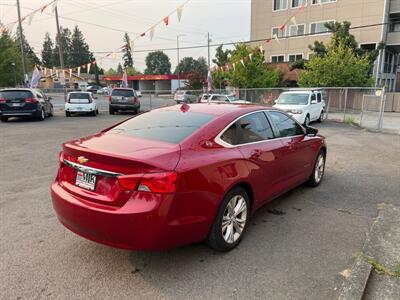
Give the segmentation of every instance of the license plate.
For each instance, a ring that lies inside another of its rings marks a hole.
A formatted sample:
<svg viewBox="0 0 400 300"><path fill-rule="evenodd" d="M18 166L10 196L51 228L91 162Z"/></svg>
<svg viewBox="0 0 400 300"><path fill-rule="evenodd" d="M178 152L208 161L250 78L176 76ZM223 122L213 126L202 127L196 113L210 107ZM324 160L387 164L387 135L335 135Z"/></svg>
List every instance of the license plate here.
<svg viewBox="0 0 400 300"><path fill-rule="evenodd" d="M96 175L91 174L79 171L77 173L76 180L75 184L80 187L93 191L95 190L96 179Z"/></svg>
<svg viewBox="0 0 400 300"><path fill-rule="evenodd" d="M12 103L13 108L14 107L18 107L22 105L19 103Z"/></svg>

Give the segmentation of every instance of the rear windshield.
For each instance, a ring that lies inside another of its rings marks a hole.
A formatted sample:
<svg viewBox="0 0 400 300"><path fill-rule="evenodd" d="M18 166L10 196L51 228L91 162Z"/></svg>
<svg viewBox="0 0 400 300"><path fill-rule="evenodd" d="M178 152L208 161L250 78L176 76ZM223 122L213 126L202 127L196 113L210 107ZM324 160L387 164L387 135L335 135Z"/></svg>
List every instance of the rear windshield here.
<svg viewBox="0 0 400 300"><path fill-rule="evenodd" d="M112 91L112 96L116 96L129 97L133 97L134 95L134 94L133 90L130 90L116 89Z"/></svg>
<svg viewBox="0 0 400 300"><path fill-rule="evenodd" d="M71 95L70 93L69 99L85 99L89 100L90 99L89 94L85 93L72 93Z"/></svg>
<svg viewBox="0 0 400 300"><path fill-rule="evenodd" d="M123 134L148 139L162 141L176 144L181 142L184 139L192 134L196 130L214 118L214 116L207 114L190 112L170 111L152 111L131 119L111 129L110 132L118 134Z"/></svg>
<svg viewBox="0 0 400 300"><path fill-rule="evenodd" d="M24 99L33 97L32 93L29 91L10 90L6 91L0 91L0 98L4 98L9 100L13 100Z"/></svg>
<svg viewBox="0 0 400 300"><path fill-rule="evenodd" d="M286 93L288 94L282 93L277 100L277 104L288 105L308 105L308 102L309 94L301 93L303 94L293 93Z"/></svg>

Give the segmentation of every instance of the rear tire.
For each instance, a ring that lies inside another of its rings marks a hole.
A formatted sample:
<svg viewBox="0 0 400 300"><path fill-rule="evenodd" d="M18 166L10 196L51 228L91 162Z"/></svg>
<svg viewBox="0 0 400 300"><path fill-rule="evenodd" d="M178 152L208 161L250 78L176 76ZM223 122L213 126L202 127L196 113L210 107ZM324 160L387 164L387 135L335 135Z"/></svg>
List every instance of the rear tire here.
<svg viewBox="0 0 400 300"><path fill-rule="evenodd" d="M8 117L2 116L1 118L1 122L7 122L8 121Z"/></svg>
<svg viewBox="0 0 400 300"><path fill-rule="evenodd" d="M96 109L96 115L100 114L99 113L98 109Z"/></svg>
<svg viewBox="0 0 400 300"><path fill-rule="evenodd" d="M325 167L325 161L326 157L325 153L321 150L318 155L315 161L314 166L312 173L309 178L307 184L312 187L317 187L322 181L324 175Z"/></svg>
<svg viewBox="0 0 400 300"><path fill-rule="evenodd" d="M66 117L71 117L71 113L67 111L65 113Z"/></svg>
<svg viewBox="0 0 400 300"><path fill-rule="evenodd" d="M321 111L321 113L319 119L318 118L317 122L322 123L324 119L324 111Z"/></svg>
<svg viewBox="0 0 400 300"><path fill-rule="evenodd" d="M43 121L45 118L45 112L43 107L41 110L41 113L40 114L37 118L38 121Z"/></svg>
<svg viewBox="0 0 400 300"><path fill-rule="evenodd" d="M236 247L241 241L246 229L250 215L250 200L245 190L240 187L236 187L227 193L219 208L206 242L208 246L218 251L229 251Z"/></svg>
<svg viewBox="0 0 400 300"><path fill-rule="evenodd" d="M110 115L114 115L115 113L115 111L110 105L109 109L109 113Z"/></svg>
<svg viewBox="0 0 400 300"><path fill-rule="evenodd" d="M53 117L54 113L53 107L52 105L48 114L49 117Z"/></svg>
<svg viewBox="0 0 400 300"><path fill-rule="evenodd" d="M95 110L91 112L90 113L91 116L96 116L97 115Z"/></svg>
<svg viewBox="0 0 400 300"><path fill-rule="evenodd" d="M310 117L307 113L304 123L304 126L309 126L310 122Z"/></svg>

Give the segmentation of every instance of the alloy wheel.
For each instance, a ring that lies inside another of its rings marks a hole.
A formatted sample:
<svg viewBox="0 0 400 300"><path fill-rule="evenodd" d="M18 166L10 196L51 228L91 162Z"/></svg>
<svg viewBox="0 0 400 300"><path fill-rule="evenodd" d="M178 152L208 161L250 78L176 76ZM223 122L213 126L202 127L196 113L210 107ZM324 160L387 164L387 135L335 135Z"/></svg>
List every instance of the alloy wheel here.
<svg viewBox="0 0 400 300"><path fill-rule="evenodd" d="M245 227L247 219L247 204L245 198L241 195L234 195L228 203L224 211L222 219L222 224L221 228L223 237L226 243L231 244L235 243L241 236Z"/></svg>
<svg viewBox="0 0 400 300"><path fill-rule="evenodd" d="M316 184L320 182L322 178L324 173L325 163L323 154L320 154L318 157L317 162L315 166L314 176Z"/></svg>

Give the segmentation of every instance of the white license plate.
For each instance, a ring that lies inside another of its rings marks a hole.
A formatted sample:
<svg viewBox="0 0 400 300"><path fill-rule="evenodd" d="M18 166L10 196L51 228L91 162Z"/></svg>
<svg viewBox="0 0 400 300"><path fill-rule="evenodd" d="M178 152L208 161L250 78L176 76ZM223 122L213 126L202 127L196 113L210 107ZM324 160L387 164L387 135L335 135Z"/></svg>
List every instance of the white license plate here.
<svg viewBox="0 0 400 300"><path fill-rule="evenodd" d="M79 171L77 173L76 180L75 184L80 187L93 191L95 190L96 179L96 175L91 174Z"/></svg>
<svg viewBox="0 0 400 300"><path fill-rule="evenodd" d="M12 103L13 108L14 107L18 107L22 105L19 103Z"/></svg>

